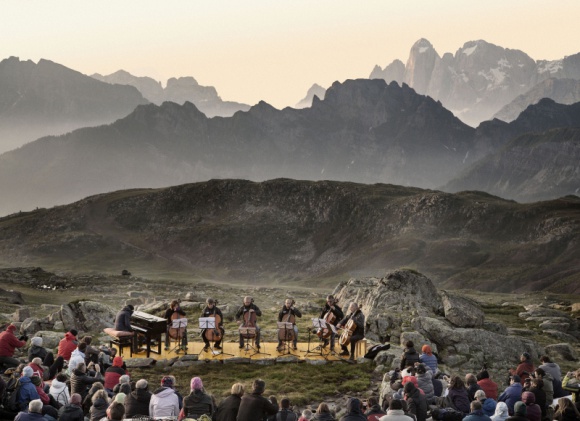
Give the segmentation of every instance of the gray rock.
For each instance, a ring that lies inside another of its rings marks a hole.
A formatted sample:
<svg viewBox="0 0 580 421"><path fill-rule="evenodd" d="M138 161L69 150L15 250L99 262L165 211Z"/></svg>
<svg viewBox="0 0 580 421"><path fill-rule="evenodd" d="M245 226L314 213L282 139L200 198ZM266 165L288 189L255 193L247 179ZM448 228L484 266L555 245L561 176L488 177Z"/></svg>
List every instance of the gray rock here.
<svg viewBox="0 0 580 421"><path fill-rule="evenodd" d="M313 365L325 365L329 363L327 360L321 359L307 359L304 361L308 364Z"/></svg>
<svg viewBox="0 0 580 421"><path fill-rule="evenodd" d="M56 349L61 339L65 337L63 332L46 331L37 331L33 336L39 336L43 338L43 347L50 349Z"/></svg>
<svg viewBox="0 0 580 421"><path fill-rule="evenodd" d="M53 326L53 330L58 331L64 331L64 323L61 321L56 321Z"/></svg>
<svg viewBox="0 0 580 421"><path fill-rule="evenodd" d="M22 322L19 331L21 334L25 334L30 336L41 330L48 330L52 329L53 325L52 323L48 321L48 318L39 319L33 318L28 318Z"/></svg>
<svg viewBox="0 0 580 421"><path fill-rule="evenodd" d="M128 291L127 294L130 298L146 297L150 295L149 292L145 291Z"/></svg>
<svg viewBox="0 0 580 421"><path fill-rule="evenodd" d="M577 353L571 345L567 343L561 343L549 345L545 347L547 354L552 357L556 360L577 361L578 357Z"/></svg>
<svg viewBox="0 0 580 421"><path fill-rule="evenodd" d="M567 317L568 315L567 313L540 305L536 304L532 304L524 307L526 311L518 314L520 318L526 319L530 317Z"/></svg>
<svg viewBox="0 0 580 421"><path fill-rule="evenodd" d="M508 335L508 331L507 327L503 324L494 322L491 322L485 321L483 327L485 329L492 332L504 335Z"/></svg>
<svg viewBox="0 0 580 421"><path fill-rule="evenodd" d="M199 356L196 354L190 354L182 356L178 359L181 361L195 361L199 360Z"/></svg>
<svg viewBox="0 0 580 421"><path fill-rule="evenodd" d="M548 320L543 322L538 326L542 329L545 330L556 330L562 332L567 332L570 327L570 323L561 323Z"/></svg>
<svg viewBox="0 0 580 421"><path fill-rule="evenodd" d="M18 322L22 322L27 319L31 317L30 310L28 307L23 307L16 310L13 315L13 321Z"/></svg>
<svg viewBox="0 0 580 421"><path fill-rule="evenodd" d="M445 318L455 325L461 327L483 327L484 319L484 313L479 306L473 301L466 298L450 294L445 291L441 291L441 296L444 310Z"/></svg>
<svg viewBox="0 0 580 421"><path fill-rule="evenodd" d="M262 359L252 360L252 364L261 365L273 365L276 363L276 359L274 358L266 358Z"/></svg>
<svg viewBox="0 0 580 421"><path fill-rule="evenodd" d="M206 360L196 360L182 361L180 360L175 362L172 366L172 368L189 367L193 366L198 365L206 364Z"/></svg>
<svg viewBox="0 0 580 421"><path fill-rule="evenodd" d="M289 355L287 356L278 357L274 360L276 360L276 363L298 363L302 361L300 358L292 355Z"/></svg>
<svg viewBox="0 0 580 421"><path fill-rule="evenodd" d="M418 352L420 352L422 345L428 342L422 334L418 332L414 331L410 331L408 332L403 332L400 337L400 344L403 348L408 341L412 341L414 344Z"/></svg>
<svg viewBox="0 0 580 421"><path fill-rule="evenodd" d="M154 301L152 302L143 304L136 307L136 310L144 312L151 314L159 314L164 313L167 308L169 308L169 301Z"/></svg>
<svg viewBox="0 0 580 421"><path fill-rule="evenodd" d="M388 367L392 367L392 364L394 360L397 356L401 354L402 350L398 352L394 350L391 347L391 349L384 351L379 352L375 358L374 360L375 364L380 365L382 365Z"/></svg>
<svg viewBox="0 0 580 421"><path fill-rule="evenodd" d="M238 357L233 357L235 358L226 359L224 360L224 364L247 364L251 363L251 359L250 358Z"/></svg>
<svg viewBox="0 0 580 421"><path fill-rule="evenodd" d="M62 306L60 311L57 316L63 323L64 327L67 331L73 328L85 332L101 332L104 328L113 326L116 313L112 308L107 305L94 301L80 301L71 303Z"/></svg>
<svg viewBox="0 0 580 421"><path fill-rule="evenodd" d="M542 332L551 336L559 340L564 341L571 343L576 343L580 341L574 336L557 330L546 330Z"/></svg>
<svg viewBox="0 0 580 421"><path fill-rule="evenodd" d="M123 359L126 364L127 368L144 368L156 366L157 362L155 359L151 358L129 358L127 359Z"/></svg>

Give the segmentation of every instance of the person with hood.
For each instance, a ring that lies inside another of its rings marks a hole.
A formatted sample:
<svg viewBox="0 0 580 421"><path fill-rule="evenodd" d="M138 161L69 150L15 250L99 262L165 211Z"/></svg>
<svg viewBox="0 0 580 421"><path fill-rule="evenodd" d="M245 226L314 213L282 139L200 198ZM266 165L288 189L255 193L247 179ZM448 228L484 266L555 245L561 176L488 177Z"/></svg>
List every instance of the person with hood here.
<svg viewBox="0 0 580 421"><path fill-rule="evenodd" d="M269 415L273 415L277 413L279 408L276 397L272 396L268 399L266 397L262 396L265 390L265 382L259 378L253 381L252 389L252 393L243 395L240 404L237 417L237 421L254 421L266 419Z"/></svg>
<svg viewBox="0 0 580 421"><path fill-rule="evenodd" d="M346 407L346 414L341 417L339 421L366 421L367 419L363 413L361 409L361 401L356 398L352 397L347 400Z"/></svg>
<svg viewBox="0 0 580 421"><path fill-rule="evenodd" d="M244 393L244 388L243 384L239 383L235 383L231 388L230 396L221 401L217 407L214 414L215 421L236 421L237 416L242 397Z"/></svg>
<svg viewBox="0 0 580 421"><path fill-rule="evenodd" d="M423 345L421 351L423 352L419 356L420 362L424 364L432 371L433 375L437 374L438 370L438 363L437 356L433 353L432 349L428 344Z"/></svg>
<svg viewBox="0 0 580 421"><path fill-rule="evenodd" d="M462 380L459 376L453 376L450 381L447 398L453 408L465 414L470 413L470 403L467 391Z"/></svg>
<svg viewBox="0 0 580 421"><path fill-rule="evenodd" d="M149 406L152 394L148 389L148 382L144 379L139 379L135 385L135 390L126 396L124 406L125 404L125 416L128 418L132 418L138 416L149 416Z"/></svg>
<svg viewBox="0 0 580 421"><path fill-rule="evenodd" d="M77 393L80 394L83 399L87 396L89 388L96 382L103 383L102 375L101 377L100 372L100 367L97 365L95 365L96 372L94 377L87 374L87 370L86 366L84 362L77 364L77 367L73 371L70 378L71 394Z"/></svg>
<svg viewBox="0 0 580 421"><path fill-rule="evenodd" d="M52 382L49 390L49 394L62 406L69 404L71 398L68 386L66 383L68 379L64 373L59 373L56 377Z"/></svg>
<svg viewBox="0 0 580 421"><path fill-rule="evenodd" d="M125 410L124 405L116 401L113 401L109 407L107 409L106 413L107 415L106 420L115 421L121 421L125 419Z"/></svg>
<svg viewBox="0 0 580 421"><path fill-rule="evenodd" d="M105 372L104 379L104 388L112 392L114 388L119 382L120 377L127 374L126 370L123 367L123 360L121 356L117 356L113 358L113 362L112 366L108 368Z"/></svg>
<svg viewBox="0 0 580 421"><path fill-rule="evenodd" d="M535 368L530 355L528 352L523 352L520 357L520 362L515 370L511 369L510 372L511 375L519 375L521 385L523 386L526 379L530 377L535 370Z"/></svg>
<svg viewBox="0 0 580 421"><path fill-rule="evenodd" d="M514 414L511 416L507 418L507 420L512 421L528 421L528 418L526 418L527 410L525 403L521 401L517 401L514 405Z"/></svg>
<svg viewBox="0 0 580 421"><path fill-rule="evenodd" d="M21 411L25 411L29 404L33 400L40 400L40 396L39 396L36 388L32 382L33 370L31 367L27 366L22 369L21 376L19 380L20 386L18 393L17 400Z"/></svg>
<svg viewBox="0 0 580 421"><path fill-rule="evenodd" d="M542 416L542 412L540 406L535 403L535 395L531 392L527 391L522 393L522 400L526 405L526 417L530 421L541 421Z"/></svg>
<svg viewBox="0 0 580 421"><path fill-rule="evenodd" d="M475 399L481 403L483 413L489 417L494 415L497 403L494 399L488 398L483 390L479 390L475 392L474 400Z"/></svg>
<svg viewBox="0 0 580 421"><path fill-rule="evenodd" d="M321 402L318 407L312 419L312 421L335 421L335 419L332 415L328 406L325 402Z"/></svg>
<svg viewBox="0 0 580 421"><path fill-rule="evenodd" d="M58 421L84 421L84 415L83 411L81 407L81 403L82 399L80 395L75 393L71 395L70 403L60 408L58 412Z"/></svg>
<svg viewBox="0 0 580 421"><path fill-rule="evenodd" d="M485 393L486 397L492 399L497 400L498 396L498 385L490 379L489 373L486 369L482 369L477 376L477 383L480 387Z"/></svg>
<svg viewBox="0 0 580 421"><path fill-rule="evenodd" d="M173 388L175 384L175 380L173 376L164 376L161 381L161 387L154 391L151 397L149 405L149 416L156 419L166 417L178 417L180 410L178 396Z"/></svg>
<svg viewBox="0 0 580 421"><path fill-rule="evenodd" d="M407 367L412 366L420 362L420 357L414 347L414 343L410 340L405 343L405 349L402 355L400 365L400 369L403 370Z"/></svg>
<svg viewBox="0 0 580 421"><path fill-rule="evenodd" d="M100 389L94 394L91 399L92 404L89 410L90 421L99 421L106 416L106 411L110 403L109 398L107 393L104 389Z"/></svg>
<svg viewBox="0 0 580 421"><path fill-rule="evenodd" d="M419 389L415 387L414 383L410 382L404 385L404 391L405 399L408 406L408 411L417 417L417 421L426 421L428 408L427 402L425 398L421 393Z"/></svg>
<svg viewBox="0 0 580 421"><path fill-rule="evenodd" d="M491 418L483 412L481 401L475 400L470 403L470 411L468 415L463 418L464 421L491 421Z"/></svg>
<svg viewBox="0 0 580 421"><path fill-rule="evenodd" d="M190 386L191 393L183 399L183 410L184 418L192 418L196 419L205 414L211 417L214 411L213 399L205 392L202 381L198 376L191 379Z"/></svg>
<svg viewBox="0 0 580 421"><path fill-rule="evenodd" d="M65 361L69 361L71 357L72 352L77 348L76 336L72 330L67 332L66 331L64 338L59 341L57 356L61 356Z"/></svg>
<svg viewBox="0 0 580 421"><path fill-rule="evenodd" d="M366 418L367 416L367 421L378 421L382 416L386 414L382 409L379 403L379 401L375 396L371 396L368 400L368 409L365 413Z"/></svg>
<svg viewBox="0 0 580 421"><path fill-rule="evenodd" d="M0 364L4 365L5 368L16 367L21 363L18 359L14 358L14 355L16 348L23 348L26 344L26 337L17 338L15 334L17 327L13 324L9 324L4 332L0 333Z"/></svg>
<svg viewBox="0 0 580 421"><path fill-rule="evenodd" d="M434 400L435 395L433 383L433 376L432 371L428 369L426 365L421 362L417 367L416 371L416 375L417 383L418 387L424 392L427 402L430 403Z"/></svg>
<svg viewBox="0 0 580 421"><path fill-rule="evenodd" d="M505 402L498 402L496 406L494 415L490 417L492 421L504 421L509 417L509 413L508 408Z"/></svg>
<svg viewBox="0 0 580 421"><path fill-rule="evenodd" d="M84 412L87 413L90 411L90 407L91 407L93 403L92 400L93 396L98 392L105 389L102 383L98 382L95 382L90 388L86 396L83 398L82 403L82 407Z"/></svg>
<svg viewBox="0 0 580 421"><path fill-rule="evenodd" d="M567 373L562 381L563 390L567 392L573 396L573 402L580 402L580 369L574 371L576 372L571 371Z"/></svg>
<svg viewBox="0 0 580 421"><path fill-rule="evenodd" d="M47 421L47 418L44 417L42 413L42 408L43 406L41 400L32 400L27 406L28 411L27 412L23 409L22 411L18 413L14 419L16 421Z"/></svg>
<svg viewBox="0 0 580 421"><path fill-rule="evenodd" d="M116 316L114 325L114 329L118 331L133 332L130 321L131 316L134 310L134 306L130 304L124 307L118 312Z"/></svg>
<svg viewBox="0 0 580 421"><path fill-rule="evenodd" d="M517 375L513 375L510 380L510 384L498 398L498 402L505 402L508 407L508 411L510 415L514 415L514 409L515 403L521 400L522 390L521 378Z"/></svg>

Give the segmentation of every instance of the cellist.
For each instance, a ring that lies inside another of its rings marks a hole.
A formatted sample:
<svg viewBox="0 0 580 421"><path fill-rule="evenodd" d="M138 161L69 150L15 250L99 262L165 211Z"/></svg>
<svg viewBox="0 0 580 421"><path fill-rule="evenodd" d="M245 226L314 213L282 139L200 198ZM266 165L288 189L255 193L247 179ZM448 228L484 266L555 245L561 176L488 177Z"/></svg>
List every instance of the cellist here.
<svg viewBox="0 0 580 421"><path fill-rule="evenodd" d="M165 313L165 317L167 321L167 329L165 337L165 351L169 350L170 346L170 340L169 329L172 328L172 317L174 313L178 314L180 319L186 316L186 314L179 305L179 300L175 299L171 301L170 306ZM186 327L182 336L181 346L186 349L188 342L187 336L187 332Z"/></svg>
<svg viewBox="0 0 580 421"><path fill-rule="evenodd" d="M221 322L216 326L221 332L221 338L215 342L214 347L216 349L221 349L221 343L223 339L225 334L225 330L223 326L223 315L220 309L216 305L216 301L212 298L206 298L206 308L202 311L201 316L205 318L210 317L219 316ZM209 341L206 337L205 333L207 329L202 329L201 336L205 344L204 351L209 350L210 346Z"/></svg>
<svg viewBox="0 0 580 421"><path fill-rule="evenodd" d="M337 301L332 295L328 295L326 299L326 303L322 310L320 315L320 319L324 319L326 314L330 312L335 316L335 320L334 325L335 325L344 318L344 314L340 306L338 306ZM335 344L335 338L336 334L331 330L330 343L330 350L333 351ZM327 346L329 341L328 339L323 339L323 347Z"/></svg>
<svg viewBox="0 0 580 421"><path fill-rule="evenodd" d="M347 322L351 320L355 323L356 327L350 339L350 355L346 345L341 345L343 351L338 355L345 356L350 356L350 360L354 360L356 342L364 338L365 316L359 308L357 304L353 302L351 302L348 308L349 313L350 314L338 323L337 328L341 328L345 326Z"/></svg>
<svg viewBox="0 0 580 421"><path fill-rule="evenodd" d="M295 351L297 348L298 328L295 323L295 317L301 318L302 316L301 311L294 307L295 303L293 299L286 299L284 305L279 313L278 318L278 322L282 322L284 316L289 314L294 316L293 331L294 329L293 348ZM278 349L282 348L282 342L279 338L278 343Z"/></svg>
<svg viewBox="0 0 580 421"><path fill-rule="evenodd" d="M241 325L244 323L244 316L248 313L255 313L256 316L260 317L262 314L261 310L255 305L252 297L246 296L243 301L243 305L239 309L236 314L236 319L238 324ZM258 350L260 349L260 327L256 324L255 326L256 330L255 345ZM239 339L239 347L240 349L244 348L244 339L240 332Z"/></svg>

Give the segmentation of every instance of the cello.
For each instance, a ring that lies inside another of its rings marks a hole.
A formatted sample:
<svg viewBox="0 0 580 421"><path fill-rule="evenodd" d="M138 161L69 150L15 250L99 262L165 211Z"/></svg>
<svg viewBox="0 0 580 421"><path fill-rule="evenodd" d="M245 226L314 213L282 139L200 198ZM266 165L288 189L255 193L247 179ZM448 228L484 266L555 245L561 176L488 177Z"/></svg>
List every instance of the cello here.
<svg viewBox="0 0 580 421"><path fill-rule="evenodd" d="M221 317L217 313L217 309L218 301L214 299L213 316L215 323L215 327L212 329L205 329L204 336L208 341L219 342L222 338L222 333L219 327L221 323Z"/></svg>
<svg viewBox="0 0 580 421"><path fill-rule="evenodd" d="M173 327L173 322L178 319L180 319L183 314L179 305L181 300L173 300L170 307L174 310L170 318L170 323L168 329L168 333L169 337L176 340L180 340L184 338L186 328L185 326L177 328Z"/></svg>
<svg viewBox="0 0 580 421"><path fill-rule="evenodd" d="M328 312L324 314L323 318L328 326L328 324L330 324L334 325L336 323L336 319L337 319L335 315L332 311L332 308L330 308ZM319 328L317 331L317 336L322 339L326 339L330 337L333 331L329 328ZM338 300L333 300L333 303L331 307L333 307L338 303Z"/></svg>
<svg viewBox="0 0 580 421"><path fill-rule="evenodd" d="M254 339L256 336L256 328L257 316L255 311L246 311L242 317L242 321L239 327L239 332L242 338L249 339ZM252 299L251 304L255 301Z"/></svg>
<svg viewBox="0 0 580 421"><path fill-rule="evenodd" d="M286 323L292 323L292 328L289 329L285 327L278 329L278 338L281 343L278 349L282 349L285 345L285 342L290 342L294 340L295 336L294 325L296 317L293 313L292 308L296 301L292 299L290 309L288 309L288 313L282 316L281 322Z"/></svg>
<svg viewBox="0 0 580 421"><path fill-rule="evenodd" d="M346 324L340 336L339 340L339 344L342 346L346 346L350 344L350 339L356 329L357 326L354 320L350 319Z"/></svg>

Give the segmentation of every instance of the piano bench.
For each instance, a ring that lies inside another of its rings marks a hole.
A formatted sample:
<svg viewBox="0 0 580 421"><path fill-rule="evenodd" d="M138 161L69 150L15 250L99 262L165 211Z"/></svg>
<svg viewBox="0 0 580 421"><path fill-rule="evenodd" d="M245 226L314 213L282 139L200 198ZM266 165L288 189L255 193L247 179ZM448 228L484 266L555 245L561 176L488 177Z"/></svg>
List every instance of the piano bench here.
<svg viewBox="0 0 580 421"><path fill-rule="evenodd" d="M133 347L133 342L134 332L118 331L112 328L105 328L103 331L112 338L110 341L110 347L117 345L119 352L119 356L122 356L123 348L129 347L130 351L130 357L132 357Z"/></svg>

